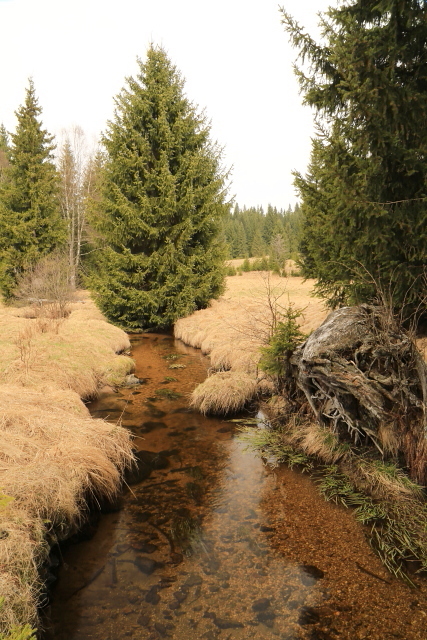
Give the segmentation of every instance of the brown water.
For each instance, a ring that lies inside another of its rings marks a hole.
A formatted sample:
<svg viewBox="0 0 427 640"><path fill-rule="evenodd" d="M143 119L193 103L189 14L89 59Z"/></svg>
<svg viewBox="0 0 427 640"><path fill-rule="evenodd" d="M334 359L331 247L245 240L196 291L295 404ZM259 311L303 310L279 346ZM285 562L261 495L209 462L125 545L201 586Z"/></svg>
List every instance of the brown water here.
<svg viewBox="0 0 427 640"><path fill-rule="evenodd" d="M311 479L290 469L269 470L234 437L235 424L203 417L186 409L188 393L205 377L209 363L200 353L167 336L146 335L133 338L133 357L136 363L136 375L146 380L139 387L105 395L90 407L94 416L122 422L134 432L140 462L118 512L103 515L93 538L68 547L48 612L46 640L158 640L166 637L175 640L229 640L236 639L329 640L338 638L352 640L427 639L426 582L416 578L418 589L411 589L389 575L367 545L364 531L354 520L350 511L322 501ZM177 399L161 398L165 390L181 393Z"/></svg>

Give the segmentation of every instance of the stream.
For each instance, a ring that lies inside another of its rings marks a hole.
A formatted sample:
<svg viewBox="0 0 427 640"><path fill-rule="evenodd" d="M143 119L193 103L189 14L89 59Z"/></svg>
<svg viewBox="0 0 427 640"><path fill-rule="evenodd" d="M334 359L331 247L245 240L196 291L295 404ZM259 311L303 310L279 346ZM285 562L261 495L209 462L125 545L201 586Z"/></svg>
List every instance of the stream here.
<svg viewBox="0 0 427 640"><path fill-rule="evenodd" d="M411 588L389 574L367 544L366 531L355 521L351 511L322 500L313 481L302 473L285 468L271 470L236 437L237 426L229 421L204 417L188 409L188 393L207 376L209 360L169 335L146 334L131 337L135 373L144 383L104 395L90 405L91 414L125 426L134 433L139 465L128 476L128 487L116 507L103 515L85 540L63 546L59 577L43 616L44 640L159 640L166 637L175 640L275 640L363 640L427 640L427 592L425 579L414 577L417 588Z"/></svg>

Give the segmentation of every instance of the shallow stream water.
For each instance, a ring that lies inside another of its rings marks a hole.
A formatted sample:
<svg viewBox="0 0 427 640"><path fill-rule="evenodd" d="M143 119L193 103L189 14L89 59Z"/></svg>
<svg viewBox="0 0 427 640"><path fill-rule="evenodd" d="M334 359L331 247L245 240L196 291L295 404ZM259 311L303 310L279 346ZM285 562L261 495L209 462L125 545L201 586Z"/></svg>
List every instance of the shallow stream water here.
<svg viewBox="0 0 427 640"><path fill-rule="evenodd" d="M103 514L93 536L63 550L63 562L45 619L45 640L159 640L166 637L175 640L275 640L329 640L337 638L352 640L427 640L427 582L415 577L416 590L391 577L368 546L364 529L356 523L350 511L322 501L312 480L301 473L284 468L271 471L235 437L236 424L202 416L188 409L188 393L205 378L210 362L197 351L168 336L151 334L132 337L132 355L136 364L136 375L145 381L139 386L104 395L90 406L92 415L123 424L134 432L139 464L128 479L130 485L114 513Z"/></svg>

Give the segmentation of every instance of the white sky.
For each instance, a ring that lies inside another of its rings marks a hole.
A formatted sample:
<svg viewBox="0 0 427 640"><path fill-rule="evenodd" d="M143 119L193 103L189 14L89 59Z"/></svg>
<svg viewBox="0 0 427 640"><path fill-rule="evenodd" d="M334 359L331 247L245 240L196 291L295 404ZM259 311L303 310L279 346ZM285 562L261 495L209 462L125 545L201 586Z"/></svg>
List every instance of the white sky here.
<svg viewBox="0 0 427 640"><path fill-rule="evenodd" d="M294 168L304 172L309 158L312 115L309 109L303 107L292 68L296 56L280 23L279 7L276 0L96 0L0 0L0 119L9 131L15 130L14 112L23 101L28 77L32 75L43 112L42 120L49 132L59 135L62 129L78 123L90 137L98 136L113 113L113 98L125 84L125 77L137 73L136 56L144 58L150 42L162 45L185 78L188 98L205 110L212 121L212 135L225 149L225 165L233 166L231 192L240 206L266 205L270 202L277 207L284 207L296 201L291 172ZM312 33L316 34L317 12L325 10L334 0L283 0L282 5Z"/></svg>

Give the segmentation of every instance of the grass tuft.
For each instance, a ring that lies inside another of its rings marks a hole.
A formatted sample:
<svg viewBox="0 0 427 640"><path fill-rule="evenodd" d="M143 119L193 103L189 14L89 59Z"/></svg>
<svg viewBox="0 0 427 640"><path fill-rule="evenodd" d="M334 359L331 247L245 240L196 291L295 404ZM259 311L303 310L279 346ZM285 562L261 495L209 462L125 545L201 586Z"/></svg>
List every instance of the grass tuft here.
<svg viewBox="0 0 427 640"><path fill-rule="evenodd" d="M233 372L221 372L209 377L202 383L196 387L192 394L190 406L204 414L215 414L224 415L236 412L242 410L245 406L253 397L256 392L256 381L251 377L243 372Z"/></svg>
<svg viewBox="0 0 427 640"><path fill-rule="evenodd" d="M337 466L333 465L323 469L319 485L320 490L325 499L334 501L355 509L355 517L361 523L370 526L370 543L379 556L386 567L392 574L414 586L406 570L406 562L416 559L420 564L419 572L427 572L427 505L416 498L421 492L421 487L414 487L412 496L402 500L394 500L386 496L382 499L376 499L357 489L347 476L341 472ZM391 473L394 480L398 476L399 482L403 472L396 470ZM379 472L386 477L390 474L390 469L384 469Z"/></svg>

